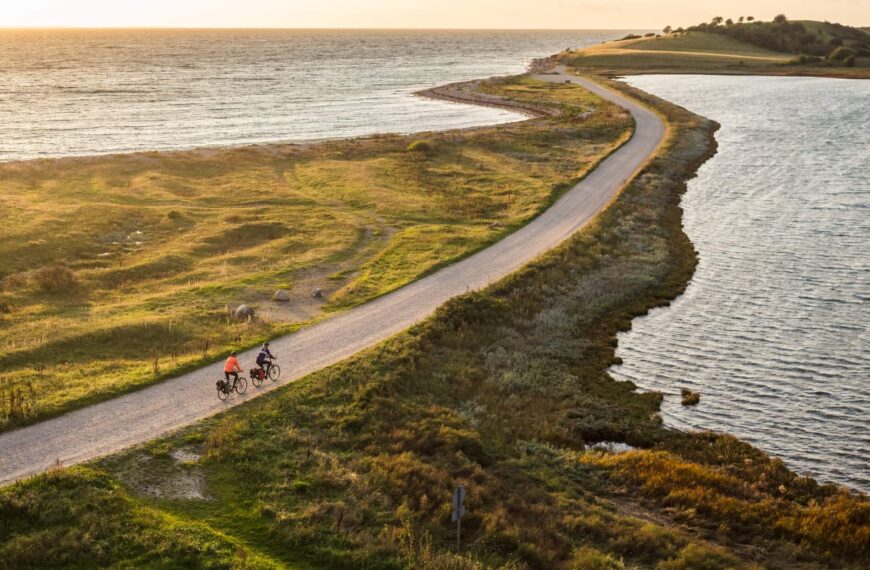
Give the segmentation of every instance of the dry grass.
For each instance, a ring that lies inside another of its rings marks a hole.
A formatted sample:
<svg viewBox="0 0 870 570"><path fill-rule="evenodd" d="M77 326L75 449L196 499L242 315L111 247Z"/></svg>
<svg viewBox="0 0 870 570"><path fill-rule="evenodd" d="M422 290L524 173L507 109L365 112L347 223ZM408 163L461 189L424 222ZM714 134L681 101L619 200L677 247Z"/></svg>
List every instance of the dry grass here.
<svg viewBox="0 0 870 570"><path fill-rule="evenodd" d="M249 346L322 314L372 299L489 244L539 213L552 199L622 141L632 124L618 109L579 88L551 87L519 79L487 88L511 97L514 84L557 100L566 116L491 128L408 137L388 135L307 146L290 145L33 161L0 165L0 192L10 216L0 233L0 350L0 364L10 383L35 382L38 395L28 422L148 384L206 363L228 349ZM240 302L255 306L261 317L243 325L227 316ZM287 305L270 300L276 289L289 289L292 299ZM0 414L0 428L21 423L22 415ZM309 293L314 287L327 291L328 301L312 300ZM570 112L576 108L596 110L582 121ZM43 365L42 375L33 375L33 364Z"/></svg>

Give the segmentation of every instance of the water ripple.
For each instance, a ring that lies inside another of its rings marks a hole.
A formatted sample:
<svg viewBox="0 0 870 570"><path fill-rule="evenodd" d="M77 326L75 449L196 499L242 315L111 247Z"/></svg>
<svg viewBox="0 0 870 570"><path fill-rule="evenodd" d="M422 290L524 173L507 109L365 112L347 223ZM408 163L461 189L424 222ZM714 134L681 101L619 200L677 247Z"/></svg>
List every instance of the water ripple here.
<svg viewBox="0 0 870 570"><path fill-rule="evenodd" d="M411 132L476 126L516 120L522 116L500 109L459 105L414 97L412 92L443 83L521 72L531 58L545 56L571 46L582 46L625 35L620 31L405 31L203 30L199 31L83 30L0 31L0 160L282 141L318 140L386 132ZM138 125L131 137L130 124Z"/></svg>
<svg viewBox="0 0 870 570"><path fill-rule="evenodd" d="M650 76L630 78L630 83L721 123L718 154L704 165L683 199L685 229L700 254L699 267L686 293L673 304L635 321L631 332L620 335L618 354L625 364L612 369L613 376L665 394L662 413L667 424L681 428L718 430L733 433L780 457L798 471L870 492L870 336L866 327L870 321L870 224L866 215L870 204L870 104L870 82L815 78ZM702 392L700 406L683 408L677 391L684 386Z"/></svg>

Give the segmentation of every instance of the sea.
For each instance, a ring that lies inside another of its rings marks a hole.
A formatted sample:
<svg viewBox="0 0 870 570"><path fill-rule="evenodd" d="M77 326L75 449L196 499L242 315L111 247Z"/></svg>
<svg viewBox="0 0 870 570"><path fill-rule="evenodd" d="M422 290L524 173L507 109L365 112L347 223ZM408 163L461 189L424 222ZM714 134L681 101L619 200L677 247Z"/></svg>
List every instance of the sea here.
<svg viewBox="0 0 870 570"><path fill-rule="evenodd" d="M389 132L405 133L478 126L519 120L521 115L504 110L435 101L412 95L418 90L451 82L524 72L530 61L571 47L586 46L625 35L629 30L585 31L201 30L0 30L0 161L50 157L277 142L302 142Z"/></svg>
<svg viewBox="0 0 870 570"><path fill-rule="evenodd" d="M678 428L715 430L734 434L777 456L798 472L870 493L870 197L870 81L787 77L663 76L628 77L630 84L719 122L718 153L701 167L682 200L685 230L699 253L699 266L684 295L668 306L634 321L632 331L620 335L617 353L625 362L611 371L616 378L633 381L643 389L665 392L663 414L667 424ZM701 393L698 407L682 407L679 392L683 386Z"/></svg>

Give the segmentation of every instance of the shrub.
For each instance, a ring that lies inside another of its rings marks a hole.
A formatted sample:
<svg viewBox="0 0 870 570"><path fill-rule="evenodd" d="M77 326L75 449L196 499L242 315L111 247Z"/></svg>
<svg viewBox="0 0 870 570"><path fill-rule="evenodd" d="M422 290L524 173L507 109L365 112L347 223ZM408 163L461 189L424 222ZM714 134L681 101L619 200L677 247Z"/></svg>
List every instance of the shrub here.
<svg viewBox="0 0 870 570"><path fill-rule="evenodd" d="M573 570L619 570L625 568L624 564L620 561L607 554L590 547L581 547L574 552L571 562L570 568Z"/></svg>
<svg viewBox="0 0 870 570"><path fill-rule="evenodd" d="M698 392L694 392L685 388L681 388L681 404L684 406L693 406L698 404L700 400L700 395Z"/></svg>
<svg viewBox="0 0 870 570"><path fill-rule="evenodd" d="M854 67L856 63L856 60L854 55L850 55L844 59L844 65L847 67Z"/></svg>
<svg viewBox="0 0 870 570"><path fill-rule="evenodd" d="M839 47L832 52L828 57L834 61L843 61L849 57L854 55L851 49L844 47Z"/></svg>
<svg viewBox="0 0 870 570"><path fill-rule="evenodd" d="M406 149L410 152L416 152L427 153L433 150L433 146L430 142L423 140L417 140L410 143Z"/></svg>
<svg viewBox="0 0 870 570"><path fill-rule="evenodd" d="M33 275L33 280L39 289L48 293L60 293L68 290L76 285L76 280L74 272L64 265L60 264L44 267L36 271Z"/></svg>
<svg viewBox="0 0 870 570"><path fill-rule="evenodd" d="M724 550L713 546L704 546L696 543L692 543L685 547L675 559L660 563L656 568L660 570L724 570L737 567L738 561Z"/></svg>

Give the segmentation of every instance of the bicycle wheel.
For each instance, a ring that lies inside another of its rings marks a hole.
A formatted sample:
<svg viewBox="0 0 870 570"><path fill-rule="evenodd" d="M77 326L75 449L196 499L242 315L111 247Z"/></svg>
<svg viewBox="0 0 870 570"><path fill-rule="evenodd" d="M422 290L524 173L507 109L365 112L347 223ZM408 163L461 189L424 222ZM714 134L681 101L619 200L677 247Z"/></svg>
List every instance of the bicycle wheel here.
<svg viewBox="0 0 870 570"><path fill-rule="evenodd" d="M277 381L280 375L281 371L280 366L273 364L270 368L268 373L269 377L272 381Z"/></svg>
<svg viewBox="0 0 870 570"><path fill-rule="evenodd" d="M225 401L228 397L229 395L229 391L223 388L222 385L218 385L217 389L217 393L218 397L221 401Z"/></svg>
<svg viewBox="0 0 870 570"><path fill-rule="evenodd" d="M247 381L244 377L240 377L236 385L235 389L238 394L242 394L246 392L247 386Z"/></svg>
<svg viewBox="0 0 870 570"><path fill-rule="evenodd" d="M252 384L256 387L259 387L262 383L263 382L263 378L261 378L259 374L254 374L251 376L251 380Z"/></svg>

